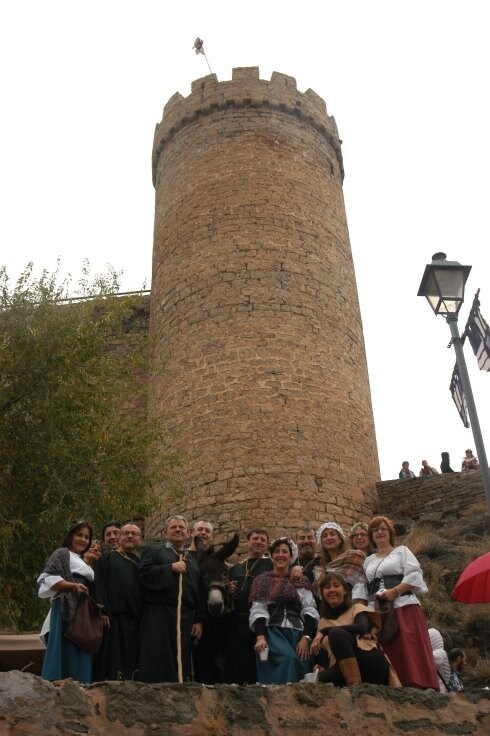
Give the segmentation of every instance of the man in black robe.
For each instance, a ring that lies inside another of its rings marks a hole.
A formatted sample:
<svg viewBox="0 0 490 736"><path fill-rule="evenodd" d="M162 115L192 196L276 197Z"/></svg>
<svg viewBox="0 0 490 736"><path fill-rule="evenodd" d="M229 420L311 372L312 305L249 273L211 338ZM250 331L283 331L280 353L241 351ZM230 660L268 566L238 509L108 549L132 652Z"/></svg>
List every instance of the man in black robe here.
<svg viewBox="0 0 490 736"><path fill-rule="evenodd" d="M199 641L195 640L192 649L193 679L204 684L213 684L222 680L215 662L215 645L219 638L223 639L223 634L219 636L223 623L221 619L214 621L206 610L203 626L202 636ZM199 519L192 524L191 535L192 542L188 550L189 556L193 557L199 565L201 555L213 545L213 525L209 519Z"/></svg>
<svg viewBox="0 0 490 736"><path fill-rule="evenodd" d="M106 553L96 562L95 569L94 596L98 603L104 605L104 612L109 616L110 627L105 630L101 649L94 658L94 680L122 680L134 678L137 667L140 622L143 605L142 592L138 577L137 570L140 559L139 550L141 543L141 530L136 524L128 523L121 526L119 548Z"/></svg>
<svg viewBox="0 0 490 736"><path fill-rule="evenodd" d="M191 660L190 651L191 637L201 639L203 616L201 582L198 565L194 558L187 553L184 546L188 536L188 525L184 517L177 515L168 519L165 526L166 544L148 547L143 553L139 568L139 578L143 589L144 607L140 630L140 653L137 679L147 682L173 682L186 681L191 678Z"/></svg>
<svg viewBox="0 0 490 736"><path fill-rule="evenodd" d="M311 527L306 525L298 529L296 536L296 542L298 550L298 558L294 565L301 567L303 575L313 584L315 580L314 571L316 566L320 564L320 558L316 550L316 535L315 530Z"/></svg>
<svg viewBox="0 0 490 736"><path fill-rule="evenodd" d="M229 655L225 675L226 682L240 684L253 684L257 683L256 658L254 647L256 637L249 627L249 615L250 609L249 596L253 580L258 574L272 570L273 566L270 558L264 556L268 549L269 537L266 529L258 527L249 531L247 535L247 559L242 563L237 564L230 568L229 572L230 590L234 598L234 609L231 616L229 646Z"/></svg>

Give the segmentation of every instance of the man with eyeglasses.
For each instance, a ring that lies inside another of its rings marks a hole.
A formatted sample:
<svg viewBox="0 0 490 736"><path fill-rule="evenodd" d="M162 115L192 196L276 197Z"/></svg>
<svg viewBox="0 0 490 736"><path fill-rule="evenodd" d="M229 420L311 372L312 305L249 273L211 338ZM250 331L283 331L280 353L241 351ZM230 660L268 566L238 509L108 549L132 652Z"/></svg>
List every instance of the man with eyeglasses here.
<svg viewBox="0 0 490 736"><path fill-rule="evenodd" d="M94 680L120 680L133 679L137 670L137 663L139 644L139 631L143 605L142 593L137 572L140 557L139 550L142 539L141 531L138 525L130 522L121 526L118 548L105 555L95 565L95 598L103 607L110 620L110 628L106 630L100 652L94 657Z"/></svg>

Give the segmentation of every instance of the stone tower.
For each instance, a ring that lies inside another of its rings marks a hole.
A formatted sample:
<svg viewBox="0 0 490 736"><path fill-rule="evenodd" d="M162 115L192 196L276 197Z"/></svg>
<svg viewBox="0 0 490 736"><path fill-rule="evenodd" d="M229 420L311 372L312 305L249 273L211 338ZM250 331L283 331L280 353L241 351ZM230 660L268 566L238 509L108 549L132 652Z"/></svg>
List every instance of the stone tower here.
<svg viewBox="0 0 490 736"><path fill-rule="evenodd" d="M272 534L290 532L300 524L334 519L345 526L371 513L376 503L375 483L380 477L359 306L342 191L343 163L337 128L322 99L311 90L299 94L294 78L274 72L270 81L260 80L258 68L234 68L231 81L219 83L214 74L195 81L187 99L176 93L166 105L161 123L156 127L153 151L153 177L156 193L150 333L154 349L149 396L150 414L165 413L174 444L185 453L183 472L184 497L162 504L161 517L179 511L194 519L206 516L217 522L221 533L265 523ZM154 532L162 519L153 519Z"/></svg>

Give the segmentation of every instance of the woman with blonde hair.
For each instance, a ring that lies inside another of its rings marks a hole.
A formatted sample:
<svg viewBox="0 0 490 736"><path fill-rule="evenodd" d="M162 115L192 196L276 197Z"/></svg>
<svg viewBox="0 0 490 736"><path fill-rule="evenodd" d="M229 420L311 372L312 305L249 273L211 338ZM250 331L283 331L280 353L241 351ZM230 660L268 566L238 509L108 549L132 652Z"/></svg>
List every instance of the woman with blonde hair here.
<svg viewBox="0 0 490 736"><path fill-rule="evenodd" d="M314 572L317 583L327 570L339 570L346 580L352 592L352 597L356 600L363 597L364 585L366 581L363 566L366 555L362 550L348 549L345 537L345 533L340 525L335 522L328 521L322 524L317 531L317 542L320 549L320 564L316 567ZM321 596L316 585L316 596L321 601Z"/></svg>
<svg viewBox="0 0 490 736"><path fill-rule="evenodd" d="M356 522L352 527L349 533L349 537L352 550L361 550L366 555L370 555L373 551L369 540L368 529L368 525L364 522Z"/></svg>

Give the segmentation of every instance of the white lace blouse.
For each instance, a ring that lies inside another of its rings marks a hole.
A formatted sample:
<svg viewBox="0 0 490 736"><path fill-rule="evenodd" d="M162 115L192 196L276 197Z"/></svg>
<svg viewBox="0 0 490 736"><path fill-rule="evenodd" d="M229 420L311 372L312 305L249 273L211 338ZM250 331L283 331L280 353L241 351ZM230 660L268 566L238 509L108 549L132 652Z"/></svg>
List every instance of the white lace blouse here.
<svg viewBox="0 0 490 736"><path fill-rule="evenodd" d="M381 589L385 588L383 576L402 576L401 582L408 584L412 589L411 593L397 597L394 601L394 607L401 607L420 603L417 597L425 595L428 591L419 562L415 556L406 546L400 545L392 550L386 557L380 557L375 553L369 556L364 563L364 570L369 583L375 578L381 578ZM370 599L366 588L364 597L370 608L374 608L374 598Z"/></svg>

